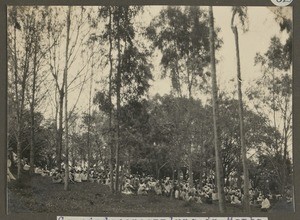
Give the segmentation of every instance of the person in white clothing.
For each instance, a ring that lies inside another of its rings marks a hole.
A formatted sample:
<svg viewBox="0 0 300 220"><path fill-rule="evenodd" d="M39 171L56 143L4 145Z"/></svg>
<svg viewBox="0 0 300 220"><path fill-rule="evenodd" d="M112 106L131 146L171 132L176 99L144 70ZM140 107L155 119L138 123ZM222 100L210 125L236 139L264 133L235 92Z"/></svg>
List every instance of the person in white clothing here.
<svg viewBox="0 0 300 220"><path fill-rule="evenodd" d="M261 204L261 211L266 212L267 212L271 205L270 202L266 196L265 197L264 195L263 200Z"/></svg>
<svg viewBox="0 0 300 220"><path fill-rule="evenodd" d="M76 171L74 175L74 181L79 183L82 182L81 177L81 175L79 171Z"/></svg>
<svg viewBox="0 0 300 220"><path fill-rule="evenodd" d="M10 171L10 169L9 169L11 166L11 161L9 158L7 161L7 181L10 182L12 180L16 180L16 179Z"/></svg>

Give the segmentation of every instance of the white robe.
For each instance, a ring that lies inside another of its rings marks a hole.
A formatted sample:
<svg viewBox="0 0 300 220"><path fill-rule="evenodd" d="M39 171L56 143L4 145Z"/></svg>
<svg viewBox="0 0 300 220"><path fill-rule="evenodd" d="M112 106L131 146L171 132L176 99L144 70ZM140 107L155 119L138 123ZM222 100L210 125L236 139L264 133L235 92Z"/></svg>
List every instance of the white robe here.
<svg viewBox="0 0 300 220"><path fill-rule="evenodd" d="M268 199L266 198L262 201L261 208L264 209L269 209L270 207L270 203Z"/></svg>

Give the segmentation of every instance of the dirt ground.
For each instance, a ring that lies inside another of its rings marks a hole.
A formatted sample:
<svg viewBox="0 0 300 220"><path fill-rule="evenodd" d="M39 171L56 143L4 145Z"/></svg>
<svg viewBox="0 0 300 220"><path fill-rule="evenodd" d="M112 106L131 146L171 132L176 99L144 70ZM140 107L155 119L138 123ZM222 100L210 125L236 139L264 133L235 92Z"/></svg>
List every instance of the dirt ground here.
<svg viewBox="0 0 300 220"><path fill-rule="evenodd" d="M72 214L77 213L92 213L99 214L114 213L118 214L125 213L135 214L144 213L178 213L182 214L189 213L214 213L218 212L218 203L208 204L203 204L191 203L155 195L147 195L143 196L139 195L112 195L109 190L108 186L100 184L87 182L83 183L70 184L70 190L66 192L63 188L63 184L53 184L50 177L44 177L36 175L32 177L26 175L22 178L22 182L14 181L8 184L8 209L9 213L24 213L28 212L39 213L68 213ZM226 206L228 213L242 213L242 207L234 205L228 204ZM252 207L252 212L260 212L259 207Z"/></svg>

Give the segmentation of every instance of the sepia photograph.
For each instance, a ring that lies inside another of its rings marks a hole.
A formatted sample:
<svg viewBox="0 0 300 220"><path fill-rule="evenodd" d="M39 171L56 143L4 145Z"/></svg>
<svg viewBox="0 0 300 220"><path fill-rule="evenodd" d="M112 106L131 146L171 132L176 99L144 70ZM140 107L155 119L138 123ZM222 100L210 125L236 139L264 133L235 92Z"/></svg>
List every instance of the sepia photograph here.
<svg viewBox="0 0 300 220"><path fill-rule="evenodd" d="M254 213L290 213L294 212L293 113L292 109L293 87L293 7L260 6L133 5L81 6L37 6L7 5L7 176L6 193L8 213L79 213L126 214L139 213L144 214L171 213L175 214Z"/></svg>

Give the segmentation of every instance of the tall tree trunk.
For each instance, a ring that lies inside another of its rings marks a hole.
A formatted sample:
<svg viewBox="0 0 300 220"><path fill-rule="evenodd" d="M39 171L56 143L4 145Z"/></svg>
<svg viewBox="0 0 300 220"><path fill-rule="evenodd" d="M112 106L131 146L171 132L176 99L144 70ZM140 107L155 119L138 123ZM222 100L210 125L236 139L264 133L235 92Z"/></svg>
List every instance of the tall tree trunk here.
<svg viewBox="0 0 300 220"><path fill-rule="evenodd" d="M16 135L17 149L17 159L18 157L17 166L17 179L19 179L21 174L21 141L20 134L21 130L20 125L21 120L20 119L20 109L19 102L18 83L18 61L16 44L17 38L16 32L17 28L17 10L15 6L14 8L15 12L14 14L15 18L14 33L14 73L15 81L14 79L16 100L17 116L17 131Z"/></svg>
<svg viewBox="0 0 300 220"><path fill-rule="evenodd" d="M118 34L117 44L118 56L118 64L117 71L116 84L117 104L116 115L117 113L116 128L117 137L116 146L116 181L115 188L117 192L119 188L119 160L120 136L120 113L121 89L121 43L120 34ZM120 24L120 22L118 19L117 24L117 28L119 32Z"/></svg>
<svg viewBox="0 0 300 220"><path fill-rule="evenodd" d="M91 142L90 138L91 126L91 106L92 92L93 74L94 62L93 55L94 57L93 48L92 51L92 60L91 75L90 84L89 93L89 97L88 114L88 138L87 142L88 148L88 155L87 170L89 173L90 168L91 152ZM94 49L94 44L93 47Z"/></svg>
<svg viewBox="0 0 300 220"><path fill-rule="evenodd" d="M284 148L283 153L283 158L282 175L283 176L282 183L281 192L284 198L286 198L287 194L286 196L285 186L286 188L288 181L288 176L289 174L287 169L288 155L288 150L287 152L288 146L288 122L286 122L286 119L287 105L285 106L284 125L283 143Z"/></svg>
<svg viewBox="0 0 300 220"><path fill-rule="evenodd" d="M69 50L70 32L71 18L70 20L71 12L71 7L70 5L68 9L67 20L67 33L66 44L65 59L64 78L65 98L65 178L64 189L68 191L69 175L69 143L68 124L68 110L67 106L68 102L68 90L67 92L68 86L68 82L67 78L68 70L68 64L69 54L68 56Z"/></svg>
<svg viewBox="0 0 300 220"><path fill-rule="evenodd" d="M232 27L232 28L235 38L236 51L237 67L237 75L238 89L239 109L240 132L241 149L242 159L243 168L244 184L244 211L249 212L250 210L250 205L249 186L249 176L247 160L247 152L245 144L245 133L244 129L243 108L242 94L241 83L242 83L241 74L240 59L239 48L238 31L236 26Z"/></svg>
<svg viewBox="0 0 300 220"><path fill-rule="evenodd" d="M58 148L57 161L58 169L61 170L62 157L62 153L63 131L63 108L64 94L64 90L62 87L59 92L59 116L58 114L59 120L57 136L57 144Z"/></svg>
<svg viewBox="0 0 300 220"><path fill-rule="evenodd" d="M113 67L112 50L113 46L112 39L112 27L111 29L112 23L112 13L110 5L109 7L109 62L110 66L109 79L109 106L110 104L109 111L109 141L110 157L109 161L110 177L110 184L111 192L114 193L114 188L113 169L113 159L114 155L113 153L112 134L113 136L112 129L112 81Z"/></svg>
<svg viewBox="0 0 300 220"><path fill-rule="evenodd" d="M32 40L31 35L28 39L28 35L30 35L30 33L26 32L25 35L26 35L25 39L26 43L24 64L23 68L22 77L19 76L17 56L17 32L16 34L18 21L17 18L17 9L18 8L14 7L15 12L14 13L15 20L14 31L14 65L15 85L17 112L17 132L16 136L17 148L17 156L18 160L17 165L17 179L20 179L21 174L21 170L22 148L22 138L23 122L23 118L24 104L25 98L26 82L28 77L29 65L29 57L31 52ZM18 82L20 78L21 80L21 90L19 95L19 93Z"/></svg>
<svg viewBox="0 0 300 220"><path fill-rule="evenodd" d="M21 94L20 98L21 99L16 101L18 102L20 101L20 105L18 108L17 119L18 117L17 139L17 148L18 166L18 172L17 177L19 180L21 173L21 169L22 149L21 149L23 140L22 142L23 136L22 138L23 124L23 120L24 106L25 98L26 84L28 76L29 66L29 59L30 53L29 51L31 47L31 42L25 42L29 44L30 45L26 45L27 49L26 50L24 63L24 67L22 76L21 87ZM16 76L17 78L19 77L17 76ZM16 104L19 105L19 103ZM17 69L17 64L16 67Z"/></svg>
<svg viewBox="0 0 300 220"><path fill-rule="evenodd" d="M178 185L180 185L181 179L181 169L179 164L177 164L177 181Z"/></svg>
<svg viewBox="0 0 300 220"><path fill-rule="evenodd" d="M34 115L35 111L35 98L36 86L37 68L37 45L38 43L36 38L35 40L34 59L34 64L33 62L34 67L33 72L33 78L32 93L30 109L31 119L31 131L30 156L30 174L33 174L34 172L34 163L35 137L35 119Z"/></svg>
<svg viewBox="0 0 300 220"><path fill-rule="evenodd" d="M193 132L191 132L190 143L189 149L189 153L188 157L189 157L188 161L189 165L189 188L192 188L194 184L193 177L193 163L192 159L193 149ZM188 86L189 94L189 100L192 104L192 80L189 80ZM188 70L188 78L190 78L190 74ZM193 129L193 122L192 120L191 128Z"/></svg>
<svg viewBox="0 0 300 220"><path fill-rule="evenodd" d="M189 149L188 161L189 167L188 169L189 173L189 188L192 188L194 184L193 177L193 168L192 153L192 144L190 144Z"/></svg>
<svg viewBox="0 0 300 220"><path fill-rule="evenodd" d="M213 112L213 116L214 138L214 143L215 153L216 167L217 187L218 189L219 207L220 212L223 213L225 212L225 200L223 182L222 166L221 159L219 143L218 124L218 94L216 74L215 53L215 43L214 34L215 36L214 27L214 23L213 10L211 5L209 8L209 23L210 29L209 33L210 43L210 55L211 63L212 85L212 90Z"/></svg>

